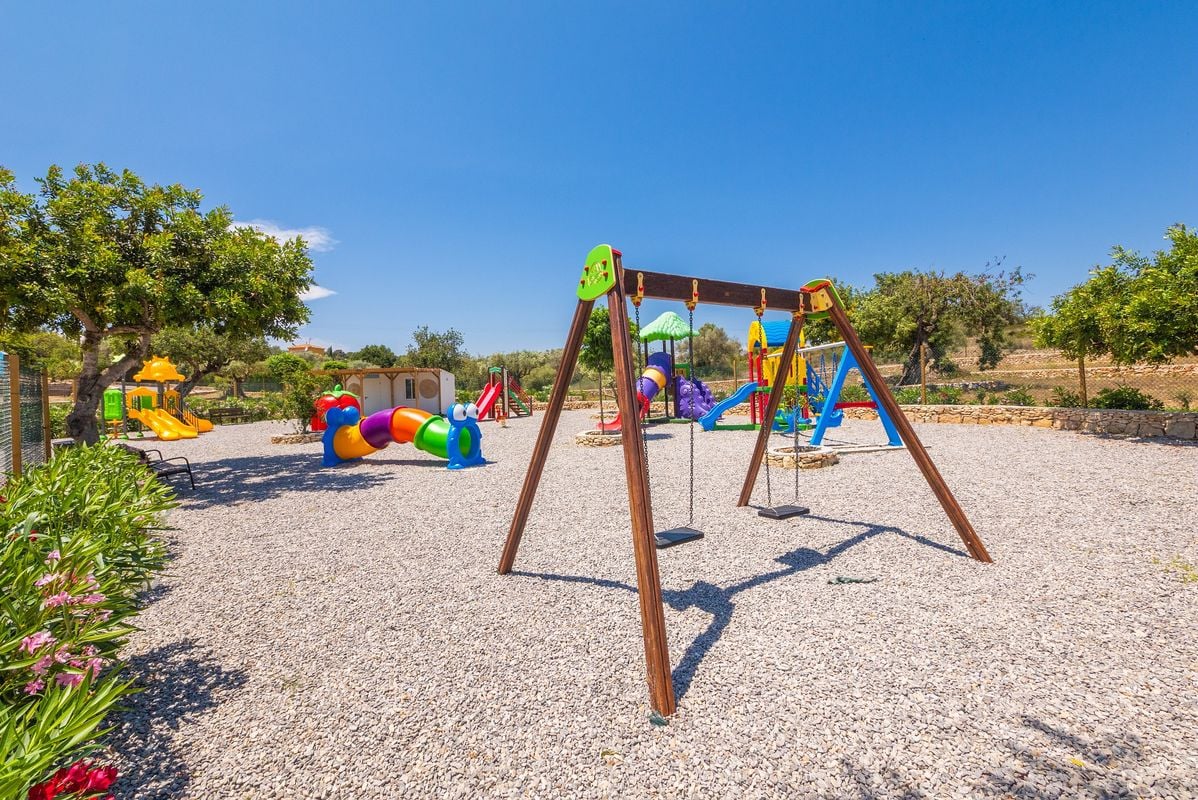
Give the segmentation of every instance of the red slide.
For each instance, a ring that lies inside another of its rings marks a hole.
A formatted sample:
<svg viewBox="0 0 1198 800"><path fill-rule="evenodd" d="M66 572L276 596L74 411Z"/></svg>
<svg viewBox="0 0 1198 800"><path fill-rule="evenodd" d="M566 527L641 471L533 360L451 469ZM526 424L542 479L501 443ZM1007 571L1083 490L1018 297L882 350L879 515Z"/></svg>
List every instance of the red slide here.
<svg viewBox="0 0 1198 800"><path fill-rule="evenodd" d="M598 430L606 432L617 432L621 431L621 420L618 414L611 422L598 424ZM638 420L644 418L648 411L650 406L650 401L642 394L638 394L638 399L640 402L640 407Z"/></svg>
<svg viewBox="0 0 1198 800"><path fill-rule="evenodd" d="M487 384L475 405L478 407L478 419L486 419L497 399L501 396L503 386L498 382Z"/></svg>

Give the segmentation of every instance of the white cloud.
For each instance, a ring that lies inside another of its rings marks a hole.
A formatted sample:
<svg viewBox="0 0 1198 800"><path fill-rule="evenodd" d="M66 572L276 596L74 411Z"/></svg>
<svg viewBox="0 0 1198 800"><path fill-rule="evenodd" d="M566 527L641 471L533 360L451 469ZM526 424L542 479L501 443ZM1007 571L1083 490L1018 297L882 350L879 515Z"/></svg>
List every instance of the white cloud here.
<svg viewBox="0 0 1198 800"><path fill-rule="evenodd" d="M325 287L314 284L307 290L299 295L302 301L312 301L322 299L337 294L337 292Z"/></svg>
<svg viewBox="0 0 1198 800"><path fill-rule="evenodd" d="M244 222L234 222L231 227L249 227L271 236L281 242L291 240L297 237L302 237L310 249L317 252L329 252L340 242L333 238L329 229L317 226L310 226L302 228L285 228L275 221L259 219L255 219Z"/></svg>

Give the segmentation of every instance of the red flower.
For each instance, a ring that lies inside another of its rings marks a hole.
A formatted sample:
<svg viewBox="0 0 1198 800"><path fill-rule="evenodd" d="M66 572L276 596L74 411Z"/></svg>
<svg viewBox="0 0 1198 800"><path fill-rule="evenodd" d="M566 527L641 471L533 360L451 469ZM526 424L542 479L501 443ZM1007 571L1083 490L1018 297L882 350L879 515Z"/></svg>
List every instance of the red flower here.
<svg viewBox="0 0 1198 800"><path fill-rule="evenodd" d="M60 797L70 795L81 795L90 796L107 790L116 779L118 770L111 766L93 768L88 762L80 761L59 770L48 780L29 789L26 800L55 800ZM101 800L111 800L112 795L107 795Z"/></svg>

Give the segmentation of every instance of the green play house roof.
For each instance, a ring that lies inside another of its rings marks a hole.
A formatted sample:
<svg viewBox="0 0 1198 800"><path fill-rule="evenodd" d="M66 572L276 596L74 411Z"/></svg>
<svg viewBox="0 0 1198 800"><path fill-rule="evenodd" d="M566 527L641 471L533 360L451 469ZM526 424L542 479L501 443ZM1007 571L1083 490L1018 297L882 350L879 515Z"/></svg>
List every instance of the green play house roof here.
<svg viewBox="0 0 1198 800"><path fill-rule="evenodd" d="M641 330L639 338L644 341L679 340L687 338L691 334L691 330L687 324L679 315L672 311L666 311L652 322L648 324Z"/></svg>

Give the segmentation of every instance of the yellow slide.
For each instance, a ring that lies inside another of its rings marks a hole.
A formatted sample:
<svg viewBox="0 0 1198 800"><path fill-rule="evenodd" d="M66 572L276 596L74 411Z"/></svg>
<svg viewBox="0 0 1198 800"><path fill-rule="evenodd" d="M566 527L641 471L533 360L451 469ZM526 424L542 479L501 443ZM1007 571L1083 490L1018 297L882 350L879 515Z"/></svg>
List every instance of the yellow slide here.
<svg viewBox="0 0 1198 800"><path fill-rule="evenodd" d="M153 431L158 438L164 441L171 441L183 438L194 438L198 436L198 432L193 428L182 424L169 415L159 409L144 409L128 408L127 412L129 417L145 424Z"/></svg>

